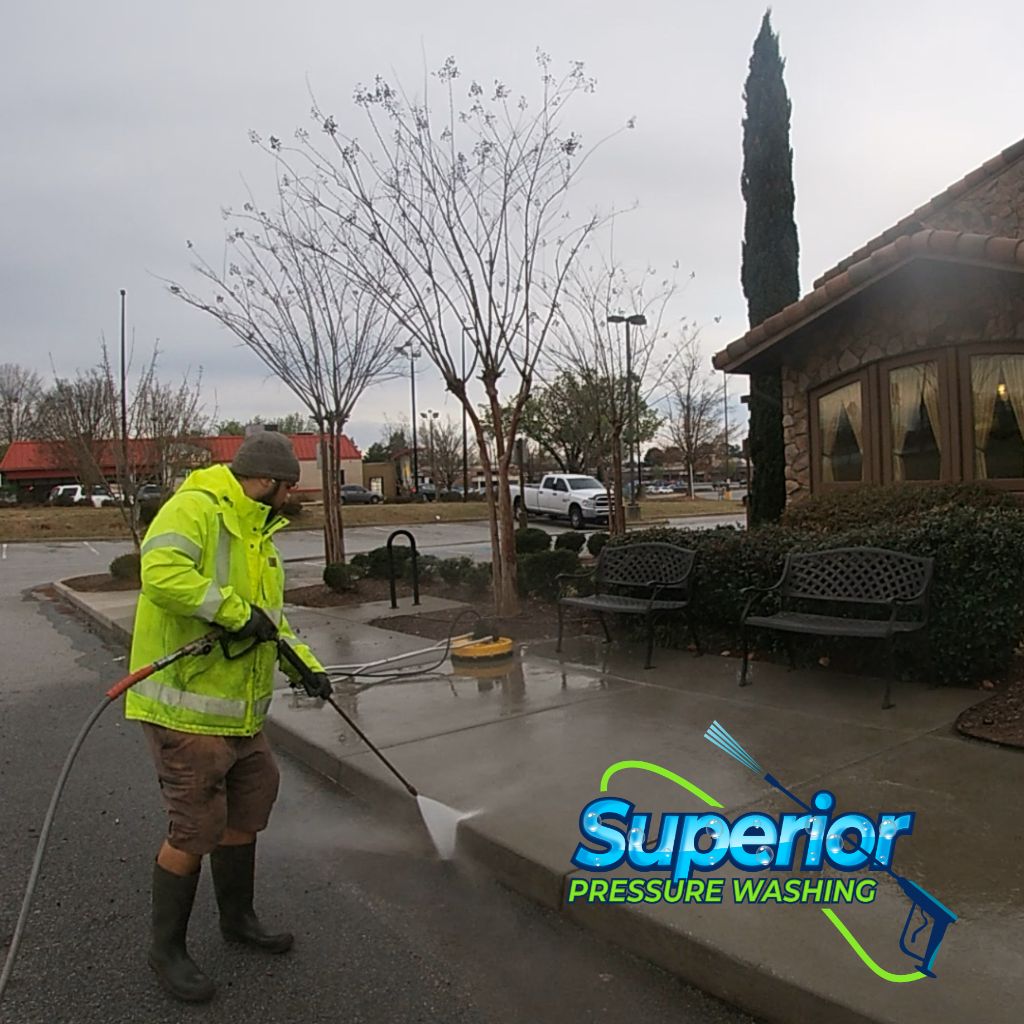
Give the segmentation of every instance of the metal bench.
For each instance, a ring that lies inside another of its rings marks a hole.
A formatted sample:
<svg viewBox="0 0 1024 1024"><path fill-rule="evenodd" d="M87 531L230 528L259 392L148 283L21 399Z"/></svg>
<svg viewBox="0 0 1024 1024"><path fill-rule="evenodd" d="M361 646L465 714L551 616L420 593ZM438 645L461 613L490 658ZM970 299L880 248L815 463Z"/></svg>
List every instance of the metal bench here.
<svg viewBox="0 0 1024 1024"><path fill-rule="evenodd" d="M783 631L791 668L795 666L791 637L795 634L884 640L889 664L882 708L891 708L891 683L894 672L894 648L897 638L923 630L928 622L928 597L933 571L933 559L879 548L857 547L787 554L781 578L771 587L745 587L740 594L748 596L741 617L742 667L740 685L748 685L749 629ZM770 595L778 597L779 610L769 615L750 615L755 605ZM838 610L853 614L835 614Z"/></svg>
<svg viewBox="0 0 1024 1024"><path fill-rule="evenodd" d="M657 614L680 611L684 613L698 654L701 647L690 613L694 551L665 543L638 543L604 546L595 568L581 573L559 575L560 593L558 605L558 642L556 650L561 652L565 607L576 607L597 611L607 642L612 642L604 613L645 615L647 625L647 652L645 668L653 668L654 618ZM565 596L569 585L592 576L595 581L595 593L587 596ZM622 590L644 591L642 596L621 593Z"/></svg>

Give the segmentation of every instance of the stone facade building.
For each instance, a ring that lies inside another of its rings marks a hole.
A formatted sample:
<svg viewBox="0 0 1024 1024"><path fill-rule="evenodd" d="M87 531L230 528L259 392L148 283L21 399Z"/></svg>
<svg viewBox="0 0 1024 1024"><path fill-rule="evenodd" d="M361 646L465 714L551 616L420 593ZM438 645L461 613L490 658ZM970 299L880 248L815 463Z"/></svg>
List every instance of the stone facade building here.
<svg viewBox="0 0 1024 1024"><path fill-rule="evenodd" d="M1024 492L1024 139L962 179L820 277L809 294L757 326L715 356L715 367L736 374L779 368L782 376L787 493L793 502L815 493L879 484L937 481L983 481L992 486Z"/></svg>

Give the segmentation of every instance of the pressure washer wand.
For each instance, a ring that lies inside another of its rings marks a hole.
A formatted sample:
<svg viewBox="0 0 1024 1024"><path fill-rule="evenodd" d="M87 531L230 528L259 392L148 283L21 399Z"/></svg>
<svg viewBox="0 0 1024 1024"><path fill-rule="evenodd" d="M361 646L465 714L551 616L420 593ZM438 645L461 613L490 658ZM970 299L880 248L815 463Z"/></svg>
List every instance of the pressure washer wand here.
<svg viewBox="0 0 1024 1024"><path fill-rule="evenodd" d="M22 905L0 978L0 1000L9 981L26 924L31 904L58 804L75 759L86 737L99 717L114 700L137 683L184 657L211 653L220 631L203 636L160 658L130 673L114 684L107 690L101 703L92 713L78 734L66 758L54 789L39 837Z"/></svg>
<svg viewBox="0 0 1024 1024"><path fill-rule="evenodd" d="M378 757L409 793L413 798L419 798L419 793L394 765L366 735L345 711L337 704L332 696L324 698L353 730L373 753ZM280 655L296 672L309 693L315 692L314 674L284 638L279 637L277 642Z"/></svg>

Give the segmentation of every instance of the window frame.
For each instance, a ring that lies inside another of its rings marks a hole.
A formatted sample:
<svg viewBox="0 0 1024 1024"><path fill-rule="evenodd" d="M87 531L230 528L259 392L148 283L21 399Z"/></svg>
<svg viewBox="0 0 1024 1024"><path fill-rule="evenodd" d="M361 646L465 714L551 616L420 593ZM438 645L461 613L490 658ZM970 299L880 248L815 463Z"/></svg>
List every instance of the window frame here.
<svg viewBox="0 0 1024 1024"><path fill-rule="evenodd" d="M879 482L878 432L878 402L872 403L872 392L877 393L877 388L872 388L872 370L878 367L867 366L834 379L808 391L811 488L812 494L851 490ZM862 451L862 478L858 481L823 481L821 459L823 449L820 431L819 403L822 398L853 383L860 383L863 412L862 428L864 441Z"/></svg>
<svg viewBox="0 0 1024 1024"><path fill-rule="evenodd" d="M961 440L961 429L953 424L961 418L961 409L957 400L957 379L958 371L955 348L921 349L920 350L880 361L868 368L875 370L875 383L877 398L877 416L879 420L879 451L880 483L914 486L956 482L955 468L962 465ZM937 363L939 394L939 405L942 419L941 428L942 457L939 477L935 480L895 480L891 459L892 441L889 375L891 371L925 362Z"/></svg>
<svg viewBox="0 0 1024 1024"><path fill-rule="evenodd" d="M1011 355L1024 357L1024 344L1018 339L1007 339L1003 341L976 343L959 347L956 351L958 379L957 397L959 401L960 439L961 456L960 461L963 482L976 482L997 490L1024 491L1024 477L993 479L976 477L974 455L973 393L971 383L970 359L975 356L996 355ZM966 414L969 409L972 414L969 419ZM1023 432L1024 424L1018 424Z"/></svg>

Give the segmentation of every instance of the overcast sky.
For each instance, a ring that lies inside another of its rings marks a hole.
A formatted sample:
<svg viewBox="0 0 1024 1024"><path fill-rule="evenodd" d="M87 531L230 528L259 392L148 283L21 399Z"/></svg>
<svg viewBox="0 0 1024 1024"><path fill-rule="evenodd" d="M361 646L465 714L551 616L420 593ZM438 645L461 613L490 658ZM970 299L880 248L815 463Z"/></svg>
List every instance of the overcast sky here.
<svg viewBox="0 0 1024 1024"><path fill-rule="evenodd" d="M534 94L536 47L544 47L559 67L582 59L599 86L573 110L572 125L593 141L636 115L638 125L600 150L580 186L580 202L618 208L640 204L615 227L617 252L625 262L695 272L677 303L677 312L702 325L708 355L747 329L738 269L744 210L740 195L742 88L764 4L747 0L589 0L521 0L503 5L472 0L391 0L381 3L245 0L89 0L5 4L0 49L0 199L4 240L0 255L3 308L0 360L67 373L95 362L100 334L117 341L120 287L128 290L128 322L140 349L160 339L164 377L202 365L207 407L223 418L271 417L299 408L299 403L209 319L170 296L160 277L193 282L185 239L216 262L223 249L222 206L242 203L245 185L266 181L267 159L246 140L249 128L286 137L308 122L308 84L344 127L362 128L350 101L354 84L393 74L411 86L452 53L469 79L502 79L516 90ZM856 4L778 0L773 5L793 108L792 138L803 290L826 268L1023 134L1019 85L1024 7L1016 0L863 0ZM347 431L364 447L378 438L383 418L407 408L408 386L394 383L367 393ZM420 407L456 412L431 369L419 381Z"/></svg>

